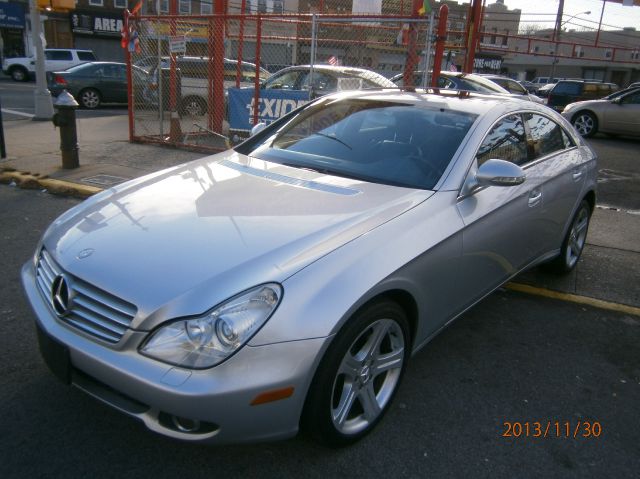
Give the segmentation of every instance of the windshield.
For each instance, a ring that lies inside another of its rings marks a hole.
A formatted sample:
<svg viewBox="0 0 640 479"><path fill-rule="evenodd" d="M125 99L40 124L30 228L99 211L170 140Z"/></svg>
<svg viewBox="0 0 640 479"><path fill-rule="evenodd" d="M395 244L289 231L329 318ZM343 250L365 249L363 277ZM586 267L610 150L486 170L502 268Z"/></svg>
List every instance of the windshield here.
<svg viewBox="0 0 640 479"><path fill-rule="evenodd" d="M314 103L297 114L282 128L270 135L265 130L264 140L258 143L250 142L237 148L239 152L261 159L329 174L372 182L423 189L432 189L447 168L453 156L475 120L476 115L442 108L376 100L349 99L345 100L330 100Z"/></svg>

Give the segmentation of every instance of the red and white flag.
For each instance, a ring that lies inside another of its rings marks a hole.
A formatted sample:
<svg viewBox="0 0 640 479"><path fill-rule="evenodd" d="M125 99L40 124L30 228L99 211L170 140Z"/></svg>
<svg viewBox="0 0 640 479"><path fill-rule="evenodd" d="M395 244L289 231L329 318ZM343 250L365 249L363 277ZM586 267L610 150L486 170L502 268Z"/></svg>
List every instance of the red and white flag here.
<svg viewBox="0 0 640 479"><path fill-rule="evenodd" d="M332 56L329 57L328 62L330 65L334 66L339 64L339 62L338 58L332 55Z"/></svg>

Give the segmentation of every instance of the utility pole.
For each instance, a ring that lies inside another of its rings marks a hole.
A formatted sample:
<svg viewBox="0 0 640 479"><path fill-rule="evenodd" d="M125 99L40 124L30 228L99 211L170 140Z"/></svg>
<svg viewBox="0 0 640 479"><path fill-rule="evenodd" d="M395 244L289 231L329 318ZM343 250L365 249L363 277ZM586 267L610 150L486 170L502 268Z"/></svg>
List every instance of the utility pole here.
<svg viewBox="0 0 640 479"><path fill-rule="evenodd" d="M50 92L47 87L45 68L44 45L44 36L41 23L39 10L37 4L37 0L30 0L31 31L32 37L32 42L35 48L36 86L34 93L35 115L32 120L50 120L53 115L53 106Z"/></svg>

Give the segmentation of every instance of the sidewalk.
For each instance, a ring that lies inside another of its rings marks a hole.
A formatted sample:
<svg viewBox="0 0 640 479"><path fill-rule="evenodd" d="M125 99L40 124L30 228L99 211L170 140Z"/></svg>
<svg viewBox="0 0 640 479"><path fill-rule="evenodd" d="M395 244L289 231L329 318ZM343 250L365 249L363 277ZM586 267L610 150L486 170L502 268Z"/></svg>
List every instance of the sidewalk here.
<svg viewBox="0 0 640 479"><path fill-rule="evenodd" d="M203 153L184 151L156 145L128 143L128 125L126 116L78 119L78 132L80 168L65 171L61 166L59 131L49 122L36 122L28 120L6 121L4 125L8 157L0 161L0 182L14 182L25 188L43 188L55 193L84 197L123 181L204 156ZM536 268L519 275L509 288L543 294L547 291L604 301L620 305L620 310L634 314L640 314L640 266L640 216L621 211L597 208L592 219L586 247L580 262L571 274L560 278Z"/></svg>

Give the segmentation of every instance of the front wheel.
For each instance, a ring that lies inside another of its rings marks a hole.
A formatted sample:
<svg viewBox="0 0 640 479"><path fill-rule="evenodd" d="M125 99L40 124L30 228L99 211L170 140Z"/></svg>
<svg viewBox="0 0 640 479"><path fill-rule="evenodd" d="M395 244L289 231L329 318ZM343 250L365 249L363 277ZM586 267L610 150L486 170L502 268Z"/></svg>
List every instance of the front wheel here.
<svg viewBox="0 0 640 479"><path fill-rule="evenodd" d="M389 301L381 301L368 306L351 319L338 334L329 348L319 367L309 392L303 415L303 428L322 443L331 446L345 446L358 440L371 431L381 419L388 408L398 388L408 359L410 344L408 321L404 312L397 304Z"/></svg>
<svg viewBox="0 0 640 479"><path fill-rule="evenodd" d="M595 116L591 113L586 111L582 111L575 115L572 121L573 125L580 135L586 138L592 137L597 131L597 120Z"/></svg>
<svg viewBox="0 0 640 479"><path fill-rule="evenodd" d="M565 274L574 269L581 255L585 245L590 221L591 212L591 208L589 204L586 200L582 200L572 220L571 224L562 244L560 255L548 264L549 269L553 272L561 274Z"/></svg>

